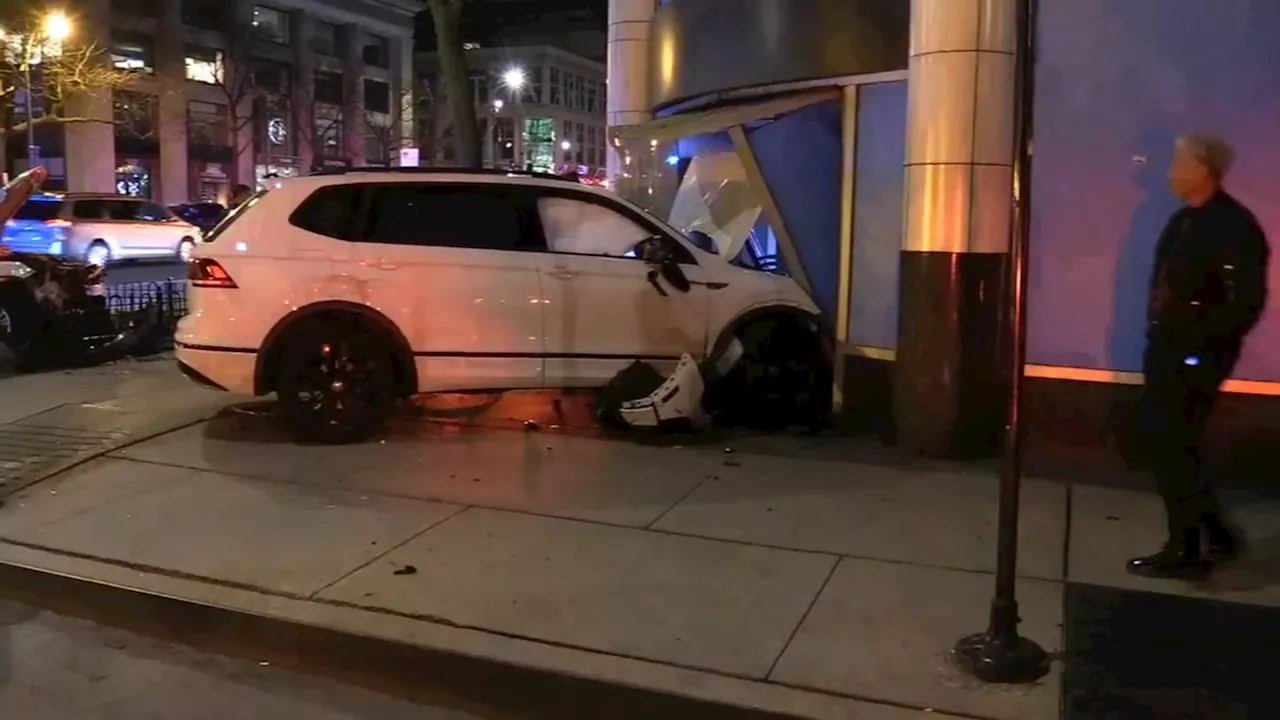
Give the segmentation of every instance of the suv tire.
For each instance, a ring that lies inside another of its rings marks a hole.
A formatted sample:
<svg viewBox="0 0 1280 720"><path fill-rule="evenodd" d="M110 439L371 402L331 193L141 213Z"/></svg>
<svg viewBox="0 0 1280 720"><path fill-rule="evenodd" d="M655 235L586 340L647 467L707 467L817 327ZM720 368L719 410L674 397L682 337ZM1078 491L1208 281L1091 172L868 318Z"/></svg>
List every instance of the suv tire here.
<svg viewBox="0 0 1280 720"><path fill-rule="evenodd" d="M335 444L359 442L373 435L383 427L394 409L397 399L393 351L383 332L371 329L352 313L325 313L300 321L285 333L275 383L282 416L290 434L300 442Z"/></svg>

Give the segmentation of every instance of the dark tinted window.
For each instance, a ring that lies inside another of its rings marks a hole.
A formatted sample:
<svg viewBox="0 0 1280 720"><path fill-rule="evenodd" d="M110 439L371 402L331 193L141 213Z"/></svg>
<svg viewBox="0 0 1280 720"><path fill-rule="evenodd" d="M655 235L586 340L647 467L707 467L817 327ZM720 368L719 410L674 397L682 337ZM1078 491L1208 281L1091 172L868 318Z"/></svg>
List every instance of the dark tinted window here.
<svg viewBox="0 0 1280 720"><path fill-rule="evenodd" d="M56 218L62 206L62 202L58 200L29 200L20 207L14 215L14 219L21 220L47 221Z"/></svg>
<svg viewBox="0 0 1280 720"><path fill-rule="evenodd" d="M74 203L72 210L72 218L84 220L101 220L108 218L107 205L107 201L101 200L79 200Z"/></svg>
<svg viewBox="0 0 1280 720"><path fill-rule="evenodd" d="M171 216L168 210L157 204L153 203L144 203L140 205L139 219L146 221L163 221L168 220Z"/></svg>
<svg viewBox="0 0 1280 720"><path fill-rule="evenodd" d="M484 249L515 250L523 246L521 212L511 199L497 189L450 187L436 184L397 183L374 187L365 235L365 241L378 243Z"/></svg>
<svg viewBox="0 0 1280 720"><path fill-rule="evenodd" d="M134 201L118 201L113 200L106 201L108 216L110 220L130 221L138 219L141 207L141 203Z"/></svg>
<svg viewBox="0 0 1280 720"><path fill-rule="evenodd" d="M292 213L289 220L291 224L304 230L334 238L346 240L353 239L355 223L361 199L361 187L354 185L322 187L304 200Z"/></svg>

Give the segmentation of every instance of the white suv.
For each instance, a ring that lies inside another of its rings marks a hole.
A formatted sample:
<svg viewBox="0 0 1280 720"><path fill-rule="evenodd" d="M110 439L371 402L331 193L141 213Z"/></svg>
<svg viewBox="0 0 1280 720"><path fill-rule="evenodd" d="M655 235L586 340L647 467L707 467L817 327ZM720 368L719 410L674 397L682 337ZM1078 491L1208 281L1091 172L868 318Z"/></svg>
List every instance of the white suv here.
<svg viewBox="0 0 1280 720"><path fill-rule="evenodd" d="M745 350L741 382L750 384L753 403L784 414L796 405L796 387L803 386L816 398L831 396L814 303L791 278L739 267L607 191L552 176L487 171L358 169L283 180L240 205L196 247L188 267L190 312L179 323L175 337L180 368L194 380L240 394L277 394L286 422L299 440L350 442L370 435L386 420L398 398L422 392L553 387L601 387L636 359L672 369L685 352L702 360L731 346Z"/></svg>

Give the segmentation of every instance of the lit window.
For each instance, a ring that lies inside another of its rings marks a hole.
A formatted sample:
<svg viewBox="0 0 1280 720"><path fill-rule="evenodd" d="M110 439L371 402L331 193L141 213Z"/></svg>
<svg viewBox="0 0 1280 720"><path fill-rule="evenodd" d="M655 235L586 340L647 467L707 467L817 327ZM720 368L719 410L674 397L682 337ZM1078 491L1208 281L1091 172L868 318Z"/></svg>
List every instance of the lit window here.
<svg viewBox="0 0 1280 720"><path fill-rule="evenodd" d="M221 84L224 79L224 68L223 55L220 50L205 48L188 48L185 59L185 76L187 80L208 84Z"/></svg>
<svg viewBox="0 0 1280 720"><path fill-rule="evenodd" d="M151 38L134 36L130 37L114 37L110 49L111 64L117 69L147 73L154 73L154 65L152 61L153 50Z"/></svg>
<svg viewBox="0 0 1280 720"><path fill-rule="evenodd" d="M287 14L283 11L260 5L253 8L253 15L252 24L255 34L262 39L277 43L285 44L289 43L289 26Z"/></svg>

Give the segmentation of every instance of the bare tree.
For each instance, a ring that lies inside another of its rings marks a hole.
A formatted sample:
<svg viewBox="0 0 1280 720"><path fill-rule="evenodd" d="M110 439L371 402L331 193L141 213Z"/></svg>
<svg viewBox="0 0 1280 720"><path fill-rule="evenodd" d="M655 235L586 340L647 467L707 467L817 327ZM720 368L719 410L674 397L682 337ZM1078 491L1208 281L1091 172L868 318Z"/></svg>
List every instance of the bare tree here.
<svg viewBox="0 0 1280 720"><path fill-rule="evenodd" d="M439 61L442 90L447 99L451 120L452 137L458 164L468 168L480 168L482 161L477 115L469 81L465 55L460 34L460 22L465 0L425 0L433 20Z"/></svg>
<svg viewBox="0 0 1280 720"><path fill-rule="evenodd" d="M363 112L363 122L366 140L366 154L378 158L378 164L389 163L393 154L402 148L418 146L421 154L421 144L406 127L416 116L417 106L413 91L404 91L390 98L389 112L373 112L366 107Z"/></svg>
<svg viewBox="0 0 1280 720"><path fill-rule="evenodd" d="M255 65L252 50L258 36L249 20L234 19L232 12L226 12L220 24L228 28L226 49L211 50L209 56L198 58L201 62L200 78L192 78L217 89L218 104L225 106L227 115L226 130L228 134L226 145L232 149L232 157L239 177L246 161L251 166L255 163L254 153L256 137L253 125L264 104L270 104L274 96L282 92L287 94L288 73L266 72L264 67Z"/></svg>
<svg viewBox="0 0 1280 720"><path fill-rule="evenodd" d="M325 70L317 69L312 77L298 78L299 86L294 94L295 128L299 151L305 148L311 151L314 166L320 166L323 159L347 159L345 128L343 121L343 104L339 102L326 102L324 98L317 95L317 79L324 80Z"/></svg>
<svg viewBox="0 0 1280 720"><path fill-rule="evenodd" d="M92 43L40 40L38 33L23 32L23 26L10 27L0 35L0 168L5 167L4 153L9 135L27 132L28 124L114 123L113 116L97 116L80 112L76 100L93 97L109 99L114 91L131 87L136 81L135 73L113 67L104 51Z"/></svg>

